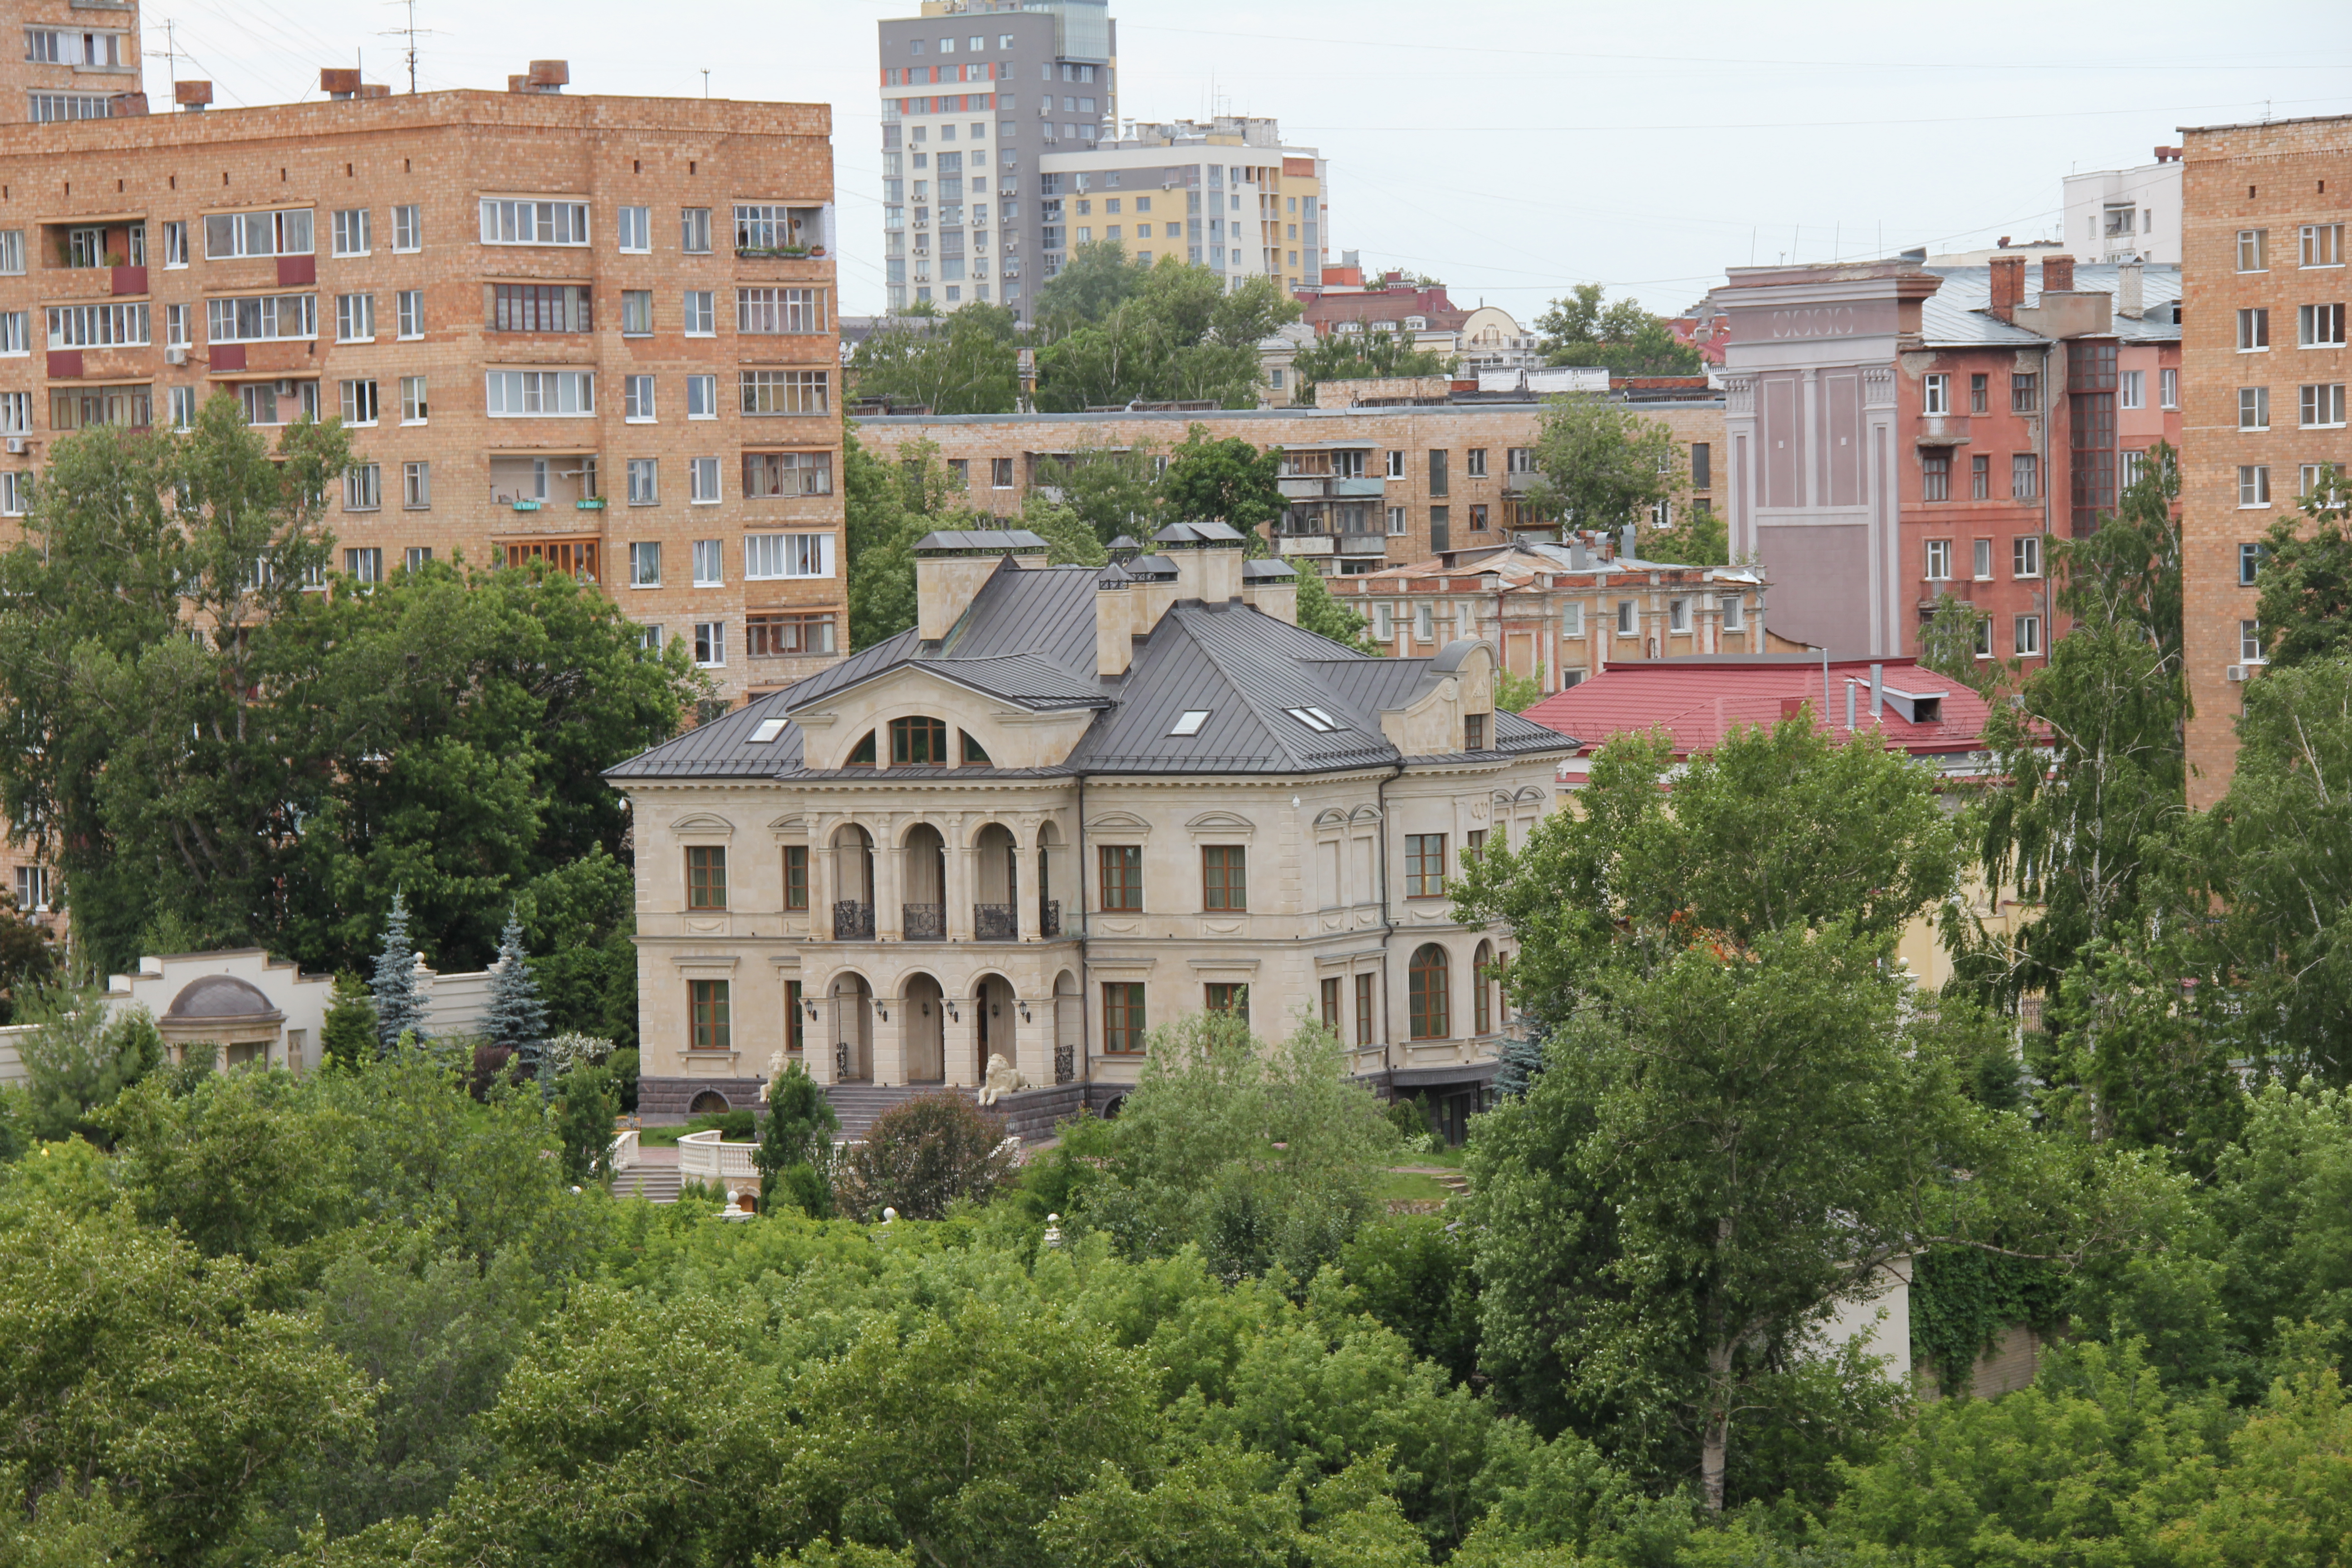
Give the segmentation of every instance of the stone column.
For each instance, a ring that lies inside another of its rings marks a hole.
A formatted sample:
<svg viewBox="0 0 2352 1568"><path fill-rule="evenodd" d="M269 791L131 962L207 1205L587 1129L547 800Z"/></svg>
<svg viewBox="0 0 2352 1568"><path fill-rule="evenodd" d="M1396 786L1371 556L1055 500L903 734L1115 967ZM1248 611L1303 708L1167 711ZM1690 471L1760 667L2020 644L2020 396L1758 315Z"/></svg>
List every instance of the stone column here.
<svg viewBox="0 0 2352 1568"><path fill-rule="evenodd" d="M906 886L904 851L897 841L899 825L894 816L887 820L881 831L877 834L873 895L877 941L904 941L902 903Z"/></svg>
<svg viewBox="0 0 2352 1568"><path fill-rule="evenodd" d="M875 996L876 1011L872 1037L873 1082L901 1087L908 1082L906 1041L907 1018L903 994L884 995L877 985ZM889 1014L887 1023L879 1016L884 1009Z"/></svg>

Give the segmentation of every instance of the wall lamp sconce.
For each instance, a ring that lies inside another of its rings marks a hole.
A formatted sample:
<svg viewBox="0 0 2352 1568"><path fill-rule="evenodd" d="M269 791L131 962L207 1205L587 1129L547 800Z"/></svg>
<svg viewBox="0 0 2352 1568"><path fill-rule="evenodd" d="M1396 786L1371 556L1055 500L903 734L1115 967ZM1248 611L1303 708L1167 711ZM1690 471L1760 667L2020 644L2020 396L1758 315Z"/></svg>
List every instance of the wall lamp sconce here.
<svg viewBox="0 0 2352 1568"><path fill-rule="evenodd" d="M877 1001L876 1005L877 1013L881 1021L887 1024L890 1020L887 1006Z"/></svg>
<svg viewBox="0 0 2352 1568"><path fill-rule="evenodd" d="M813 1023L818 1020L819 1015L819 1009L817 1004L812 999L803 999L803 1004L808 1020Z"/></svg>
<svg viewBox="0 0 2352 1568"><path fill-rule="evenodd" d="M1027 1002L1024 1001L1018 1004L1019 1015L1022 1022L1026 1023L1031 1022L1031 1013Z"/></svg>
<svg viewBox="0 0 2352 1568"><path fill-rule="evenodd" d="M992 1004L990 1009L991 1017L1002 1017L1002 1005Z"/></svg>
<svg viewBox="0 0 2352 1568"><path fill-rule="evenodd" d="M945 1000L944 1005L949 1021L961 1023L960 1014L953 1000Z"/></svg>

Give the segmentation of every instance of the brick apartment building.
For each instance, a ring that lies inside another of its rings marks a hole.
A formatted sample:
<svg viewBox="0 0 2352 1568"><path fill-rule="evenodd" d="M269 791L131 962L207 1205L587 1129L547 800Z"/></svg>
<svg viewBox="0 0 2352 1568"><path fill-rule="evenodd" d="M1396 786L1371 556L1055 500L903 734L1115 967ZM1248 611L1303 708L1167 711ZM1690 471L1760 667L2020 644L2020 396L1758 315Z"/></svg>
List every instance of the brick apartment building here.
<svg viewBox="0 0 2352 1568"><path fill-rule="evenodd" d="M2352 366L2347 352L2347 231L2352 218L2352 116L2188 129L2183 133L2186 273L2182 500L2186 662L2194 712L2187 731L2189 805L2208 807L2230 787L2243 681L2260 675L2265 644L2255 619L2257 543L2278 515L2294 511L2326 464L2352 471L2352 432L2347 432L2346 399Z"/></svg>
<svg viewBox="0 0 2352 1568"><path fill-rule="evenodd" d="M15 8L24 34L22 54L16 52L13 39L0 49L0 123L101 119L143 111L140 16L136 0L20 0Z"/></svg>
<svg viewBox="0 0 2352 1568"><path fill-rule="evenodd" d="M1545 404L1533 396L1454 391L1440 378L1432 388L1370 404L1244 410L1155 410L1110 413L858 416L859 441L886 458L919 442L929 441L965 484L968 505L999 518L1017 516L1029 491L1051 484L1055 463L1088 450L1143 450L1163 459L1200 423L1216 438L1239 438L1288 454L1280 481L1291 510L1273 527L1275 548L1294 565L1339 575L1423 561L1447 552L1503 545L1523 532L1557 532L1522 509ZM1679 395L1653 401L1635 400L1642 416L1667 425L1682 447L1692 481L1683 505L1716 507L1725 409L1719 399ZM1356 383L1372 388L1417 384Z"/></svg>
<svg viewBox="0 0 2352 1568"><path fill-rule="evenodd" d="M2063 253L2043 257L2037 290L2029 294L2024 258L1997 255L1983 268L1930 268L1913 256L1841 266L1736 269L1712 300L1726 320L1729 513L1734 556L1753 554L1775 584L1774 623L1780 632L1849 657L1903 658L1917 651L1917 630L1948 595L1969 600L1982 615L1979 657L2036 662L2061 629L2049 591L2047 538L2090 532L2158 441L2179 442L2179 269L2133 264L2083 268Z"/></svg>
<svg viewBox="0 0 2352 1568"><path fill-rule="evenodd" d="M654 641L685 637L729 697L782 687L845 652L830 110L825 106L564 95L562 62L541 62L509 89L388 96L345 70L323 73L331 101L0 126L0 513L20 513L56 437L95 424L181 427L209 397L235 395L257 428L339 415L350 427L356 463L329 506L341 568L365 582L425 558L478 563L547 559L601 584ZM177 96L202 105L205 84L179 83Z"/></svg>

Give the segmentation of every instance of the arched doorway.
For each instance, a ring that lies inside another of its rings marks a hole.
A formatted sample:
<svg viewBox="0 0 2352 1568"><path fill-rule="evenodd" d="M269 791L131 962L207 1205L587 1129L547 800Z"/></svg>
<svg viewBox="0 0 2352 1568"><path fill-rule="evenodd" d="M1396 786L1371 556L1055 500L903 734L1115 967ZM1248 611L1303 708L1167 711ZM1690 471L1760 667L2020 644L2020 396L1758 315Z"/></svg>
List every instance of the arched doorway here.
<svg viewBox="0 0 2352 1568"><path fill-rule="evenodd" d="M872 991L866 981L857 974L845 974L833 981L830 994L835 1081L870 1081L873 1075L872 1034Z"/></svg>
<svg viewBox="0 0 2352 1568"><path fill-rule="evenodd" d="M1019 939L1017 917L1019 889L1017 842L1009 829L992 822L982 828L974 840L974 935L977 940L1009 942Z"/></svg>
<svg viewBox="0 0 2352 1568"><path fill-rule="evenodd" d="M902 847L903 880L902 931L906 941L944 941L946 934L945 906L946 859L944 840L937 828L929 824L918 824L908 833Z"/></svg>
<svg viewBox="0 0 2352 1568"><path fill-rule="evenodd" d="M991 1056L1002 1055L1009 1065L1019 1068L1017 1002L1010 982L1001 975L991 974L982 977L975 985L972 996L974 1054L974 1084L984 1081Z"/></svg>
<svg viewBox="0 0 2352 1568"><path fill-rule="evenodd" d="M874 851L872 837L862 827L853 824L839 827L833 836L833 933L835 940L873 940L875 936L874 879Z"/></svg>
<svg viewBox="0 0 2352 1568"><path fill-rule="evenodd" d="M901 1034L907 1079L909 1083L930 1083L945 1080L944 1038L945 1002L940 985L934 977L920 973L909 976L904 984L901 1005Z"/></svg>

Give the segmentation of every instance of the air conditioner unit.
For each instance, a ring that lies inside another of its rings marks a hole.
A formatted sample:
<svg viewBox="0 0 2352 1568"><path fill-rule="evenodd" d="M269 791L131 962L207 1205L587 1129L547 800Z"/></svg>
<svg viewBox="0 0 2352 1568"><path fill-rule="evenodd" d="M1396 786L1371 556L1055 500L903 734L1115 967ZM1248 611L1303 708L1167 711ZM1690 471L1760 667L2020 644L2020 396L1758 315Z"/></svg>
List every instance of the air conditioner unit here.
<svg viewBox="0 0 2352 1568"><path fill-rule="evenodd" d="M2225 668L2225 678L2228 682L2242 683L2248 679L2248 668L2243 665L2231 665Z"/></svg>
<svg viewBox="0 0 2352 1568"><path fill-rule="evenodd" d="M173 365L184 365L188 360L188 351L185 346L173 345L167 346L165 355L166 363Z"/></svg>
<svg viewBox="0 0 2352 1568"><path fill-rule="evenodd" d="M295 383L290 379L279 379L273 385L277 396L293 396L295 390Z"/></svg>
<svg viewBox="0 0 2352 1568"><path fill-rule="evenodd" d="M25 437L13 436L6 438L5 450L10 455L23 455L26 449L26 442Z"/></svg>

